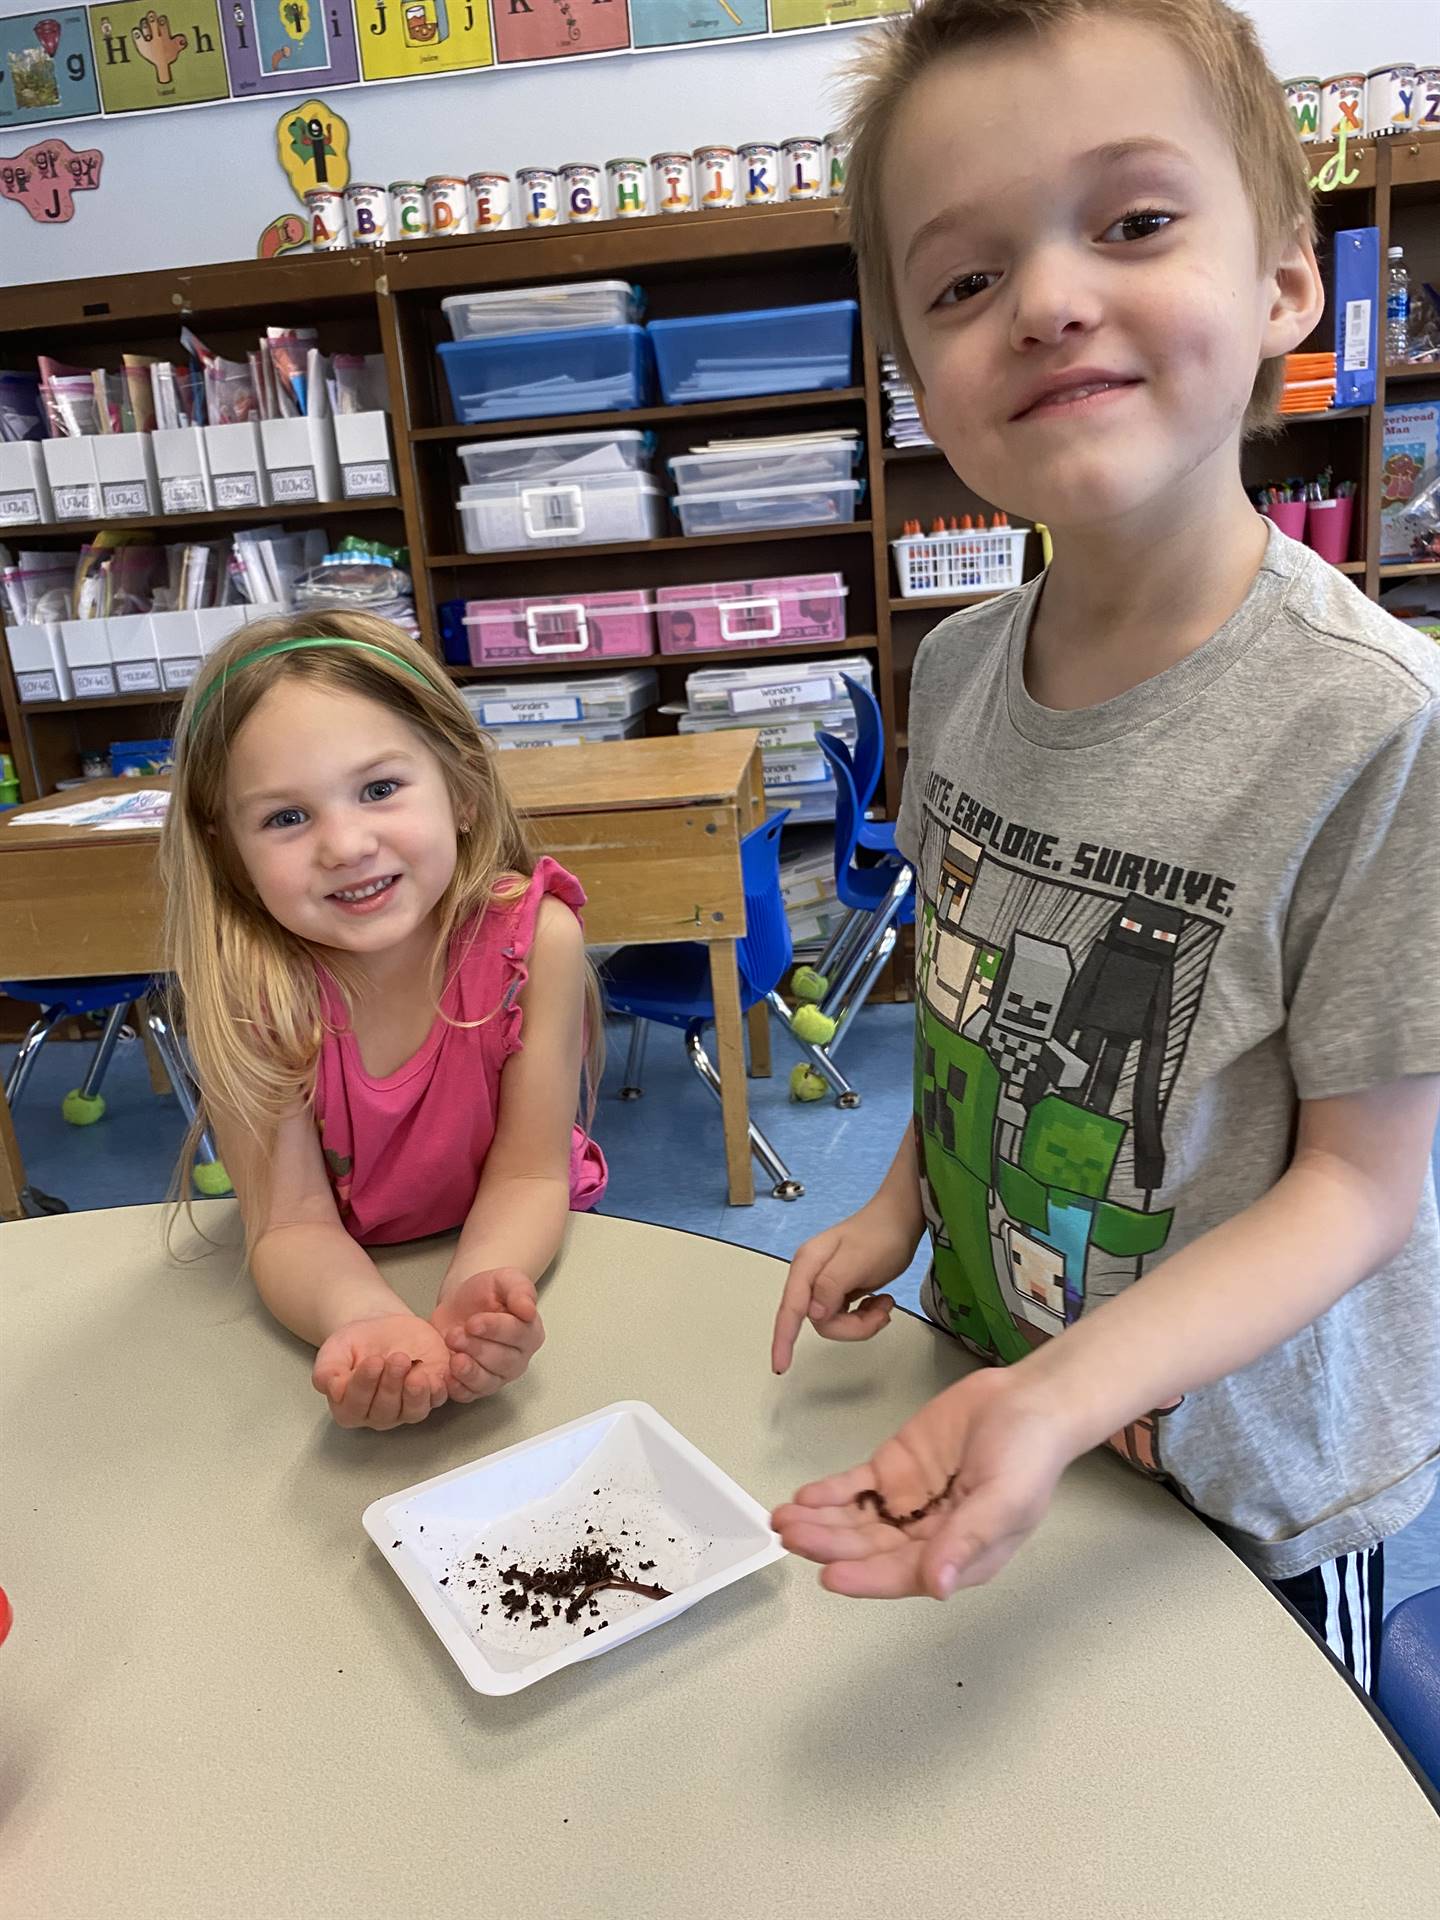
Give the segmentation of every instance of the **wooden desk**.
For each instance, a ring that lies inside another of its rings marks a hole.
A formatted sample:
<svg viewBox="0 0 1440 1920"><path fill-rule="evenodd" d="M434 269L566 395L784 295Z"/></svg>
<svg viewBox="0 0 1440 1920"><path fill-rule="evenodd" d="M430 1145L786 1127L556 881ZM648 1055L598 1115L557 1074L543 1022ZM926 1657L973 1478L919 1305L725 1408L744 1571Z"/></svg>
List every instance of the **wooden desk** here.
<svg viewBox="0 0 1440 1920"><path fill-rule="evenodd" d="M735 942L746 930L738 843L765 815L757 735L749 730L505 753L497 757L507 790L541 846L577 874L588 894L586 936L598 945L696 940L709 947L730 1203L751 1204L754 1196ZM156 832L114 833L60 826L12 825L16 815L131 786L131 782L96 782L74 795L57 795L0 816L0 979L66 978L161 971L161 903L155 867ZM0 1218L17 1219L23 1175L9 1117L0 1095ZM768 1029L763 1005L750 1018L751 1071L769 1073Z"/></svg>
<svg viewBox="0 0 1440 1920"><path fill-rule="evenodd" d="M855 1461L966 1364L956 1346L903 1314L875 1342L839 1347L806 1336L786 1380L770 1374L767 1345L783 1264L703 1237L580 1215L541 1300L549 1338L526 1379L496 1398L384 1435L337 1431L308 1381L309 1352L271 1323L239 1269L233 1204L196 1207L216 1250L183 1267L166 1261L159 1207L76 1214L1 1228L5 1365L0 1371L0 1575L16 1614L0 1659L4 1707L0 1879L27 1920L312 1920L319 1915L425 1920L456 1911L524 1920L871 1920L892 1912L913 1920L1295 1920L1295 1916L1431 1916L1440 1879L1440 1820L1367 1708L1275 1598L1178 1502L1100 1453L1067 1472L1043 1527L996 1583L948 1603L853 1603L822 1593L809 1564L784 1560L646 1636L507 1699L473 1695L360 1526L368 1501L626 1397L647 1401L767 1506L813 1475ZM387 1278L422 1312L432 1305L449 1240L380 1252Z"/></svg>

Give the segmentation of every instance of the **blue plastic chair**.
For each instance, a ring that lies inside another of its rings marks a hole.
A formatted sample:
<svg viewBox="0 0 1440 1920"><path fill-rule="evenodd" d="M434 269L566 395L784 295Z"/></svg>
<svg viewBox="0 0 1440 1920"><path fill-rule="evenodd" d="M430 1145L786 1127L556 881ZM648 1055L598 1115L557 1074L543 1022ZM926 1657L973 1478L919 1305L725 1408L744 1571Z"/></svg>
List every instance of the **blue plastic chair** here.
<svg viewBox="0 0 1440 1920"><path fill-rule="evenodd" d="M1390 1613L1383 1624L1377 1704L1432 1785L1440 1792L1440 1586L1403 1600Z"/></svg>
<svg viewBox="0 0 1440 1920"><path fill-rule="evenodd" d="M149 975L0 982L0 994L39 1005L42 1011L21 1042L5 1082L5 1093L12 1112L33 1070L40 1048L66 1018L104 1013L102 1032L81 1086L68 1092L62 1103L62 1116L73 1125L88 1126L103 1118L106 1103L100 1090L132 1004L143 1008L148 1028L188 1125L195 1122L198 1101L187 1060L162 1008L163 982ZM208 1129L200 1135L195 1172L196 1185L206 1194L229 1192L230 1185ZM34 1216L68 1211L66 1203L28 1184L21 1196L23 1209Z"/></svg>
<svg viewBox="0 0 1440 1920"><path fill-rule="evenodd" d="M879 705L871 691L850 675L841 675L858 727L856 744L853 750L836 741L849 760L859 815L857 842L866 850L892 855L896 853L894 823L887 821L871 822L866 816L879 784L884 764L883 719Z"/></svg>
<svg viewBox="0 0 1440 1920"><path fill-rule="evenodd" d="M642 1097L641 1078L650 1022L684 1029L687 1055L693 1068L719 1102L720 1079L703 1045L703 1030L714 1017L707 945L687 942L623 947L605 963L601 975L609 1011L634 1019L621 1099ZM779 881L779 834L789 812L779 812L741 841L741 867L747 931L736 944L742 1011L771 998L791 963L793 949ZM748 1130L752 1152L770 1177L775 1198L799 1199L804 1190L753 1122Z"/></svg>

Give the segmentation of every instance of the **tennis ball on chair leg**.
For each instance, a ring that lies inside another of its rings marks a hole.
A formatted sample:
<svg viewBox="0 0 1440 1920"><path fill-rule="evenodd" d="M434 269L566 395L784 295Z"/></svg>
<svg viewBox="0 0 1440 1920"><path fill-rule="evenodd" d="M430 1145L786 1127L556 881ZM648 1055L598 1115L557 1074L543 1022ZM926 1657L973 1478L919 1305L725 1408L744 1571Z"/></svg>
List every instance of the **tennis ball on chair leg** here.
<svg viewBox="0 0 1440 1920"><path fill-rule="evenodd" d="M81 1089L73 1089L65 1095L62 1104L62 1116L71 1125L81 1127L92 1125L102 1118L106 1109L103 1095L86 1096Z"/></svg>
<svg viewBox="0 0 1440 1920"><path fill-rule="evenodd" d="M827 1091L826 1082L807 1063L801 1062L793 1068L789 1077L789 1092L791 1100L802 1103L810 1103L823 1099Z"/></svg>
<svg viewBox="0 0 1440 1920"><path fill-rule="evenodd" d="M791 977L791 989L797 999L803 1002L817 1003L823 1001L829 985L827 976L818 972L812 966L802 965L795 969Z"/></svg>
<svg viewBox="0 0 1440 1920"><path fill-rule="evenodd" d="M193 1180L198 1192L207 1197L222 1197L232 1193L232 1183L222 1163L217 1160L212 1162L196 1162L192 1169Z"/></svg>
<svg viewBox="0 0 1440 1920"><path fill-rule="evenodd" d="M810 1045L825 1046L836 1032L836 1021L825 1014L817 1006L806 1004L796 1010L791 1021L792 1030L798 1038Z"/></svg>

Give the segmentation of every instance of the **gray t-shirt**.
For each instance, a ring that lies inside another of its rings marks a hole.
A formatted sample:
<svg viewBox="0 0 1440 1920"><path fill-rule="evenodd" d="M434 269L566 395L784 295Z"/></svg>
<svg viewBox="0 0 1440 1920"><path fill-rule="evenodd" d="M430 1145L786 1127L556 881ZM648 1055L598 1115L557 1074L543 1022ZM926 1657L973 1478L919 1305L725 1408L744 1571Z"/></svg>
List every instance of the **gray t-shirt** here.
<svg viewBox="0 0 1440 1920"><path fill-rule="evenodd" d="M933 1256L926 1310L981 1354L1011 1361L1271 1189L1290 1159L1298 1104L1440 1070L1440 649L1381 612L1328 564L1275 531L1246 602L1198 651L1117 698L1083 712L1042 709L1026 693L1023 654L1039 583L943 621L919 650L910 691L910 761L896 839L918 871L916 1117ZM1406 1249L1311 1325L1249 1367L1134 1425L1113 1442L1137 1465L1163 1474L1265 1574L1283 1579L1396 1532L1427 1503L1440 1468L1440 1238L1429 1180Z"/></svg>

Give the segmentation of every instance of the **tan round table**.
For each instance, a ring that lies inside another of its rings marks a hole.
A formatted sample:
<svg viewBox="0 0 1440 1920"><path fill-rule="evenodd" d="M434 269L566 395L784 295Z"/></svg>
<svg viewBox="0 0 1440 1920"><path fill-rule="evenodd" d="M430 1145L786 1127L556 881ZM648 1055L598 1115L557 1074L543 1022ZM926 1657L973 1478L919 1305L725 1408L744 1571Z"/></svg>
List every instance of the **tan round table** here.
<svg viewBox="0 0 1440 1920"><path fill-rule="evenodd" d="M217 1201L198 1211L227 1249L186 1267L166 1263L157 1208L75 1214L0 1228L0 1350L3 1356L0 1576L17 1612L0 1670L0 1904L25 1920L408 1919L794 1915L1179 1920L1432 1914L1440 1897L1440 1821L1373 1717L1279 1605L1199 1522L1113 1459L1089 1457L1067 1475L1046 1525L996 1584L946 1605L850 1603L822 1594L808 1565L785 1560L625 1647L504 1700L473 1695L359 1525L368 1501L619 1398L645 1399L766 1504L867 1450L963 1365L956 1348L906 1316L866 1347L805 1342L788 1380L771 1376L767 1342L782 1266L707 1239L605 1218L579 1218L542 1301L550 1339L528 1378L499 1398L387 1435L336 1431L309 1384L307 1351L270 1323L238 1269L234 1206ZM428 1307L446 1248L430 1242L382 1258L399 1291Z"/></svg>

